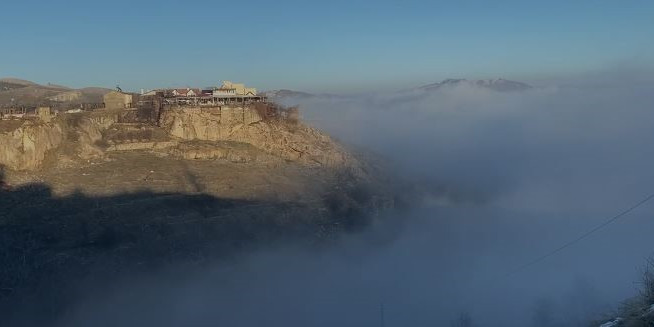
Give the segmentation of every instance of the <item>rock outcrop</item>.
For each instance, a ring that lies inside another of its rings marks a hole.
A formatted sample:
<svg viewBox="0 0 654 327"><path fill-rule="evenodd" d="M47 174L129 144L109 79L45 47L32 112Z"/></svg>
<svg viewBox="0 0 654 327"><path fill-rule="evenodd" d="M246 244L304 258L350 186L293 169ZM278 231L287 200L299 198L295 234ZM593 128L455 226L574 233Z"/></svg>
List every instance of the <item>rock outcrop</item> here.
<svg viewBox="0 0 654 327"><path fill-rule="evenodd" d="M194 107L168 108L161 113L158 125L153 122L146 126L140 123L118 123L126 120L120 111L108 111L63 115L49 123L26 120L19 126L0 134L0 164L12 170L33 170L41 167L48 151L56 149L56 166L70 166L80 162L103 158L107 151L151 151L181 159L226 160L232 162L259 162L267 164L277 164L287 161L315 167L361 169L361 163L340 145L325 134L299 122L296 111L279 109L271 105L261 104L229 107L207 108Z"/></svg>
<svg viewBox="0 0 654 327"><path fill-rule="evenodd" d="M269 154L286 160L314 166L331 167L357 166L356 160L348 152L326 135L317 130L295 121L291 122L277 119L265 119L252 107L225 107L220 109L184 108L167 110L162 115L160 123L168 132L171 136L185 140L222 141L229 141L247 143Z"/></svg>
<svg viewBox="0 0 654 327"><path fill-rule="evenodd" d="M86 160L99 158L104 155L103 151L94 144L103 139L103 134L101 133L119 120L117 115L106 114L108 115L97 115L89 117L84 117L75 122L74 126L70 126L75 130L79 142L78 157Z"/></svg>
<svg viewBox="0 0 654 327"><path fill-rule="evenodd" d="M59 124L53 123L49 123L35 122L27 120L19 127L11 131L0 133L0 164L14 170L30 170L39 168L44 160L47 152L58 147L62 143L64 136L62 128Z"/></svg>

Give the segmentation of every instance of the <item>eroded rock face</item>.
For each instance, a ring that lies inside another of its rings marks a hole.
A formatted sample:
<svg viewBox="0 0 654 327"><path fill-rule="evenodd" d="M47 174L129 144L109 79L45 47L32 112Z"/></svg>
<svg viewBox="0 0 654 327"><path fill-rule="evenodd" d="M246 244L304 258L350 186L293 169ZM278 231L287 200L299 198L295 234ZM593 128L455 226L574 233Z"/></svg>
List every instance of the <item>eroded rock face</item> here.
<svg viewBox="0 0 654 327"><path fill-rule="evenodd" d="M59 146L63 140L63 132L60 124L48 123L39 123L30 121L26 121L22 126L12 131L0 134L0 164L14 170L30 170L39 168L45 158L47 152Z"/></svg>
<svg viewBox="0 0 654 327"><path fill-rule="evenodd" d="M171 136L185 140L224 141L240 142L250 144L270 154L286 160L298 162L309 165L329 167L336 167L357 166L356 160L328 136L317 130L299 123L292 123L276 120L264 120L255 110L248 107L233 107L220 109L184 108L167 110L162 115L160 123L168 132Z"/></svg>
<svg viewBox="0 0 654 327"><path fill-rule="evenodd" d="M71 151L65 155L58 154L57 162L68 161L72 163L79 159L86 160L104 157L104 151L94 144L103 138L102 132L119 120L116 114L99 114L97 115L76 115L54 120L49 122L30 120L23 121L19 127L0 133L0 164L12 170L33 170L41 168L48 152L58 150L66 144Z"/></svg>
<svg viewBox="0 0 654 327"><path fill-rule="evenodd" d="M306 166L360 169L361 163L340 145L321 132L305 125L290 116L264 119L255 107L244 107L198 108L191 107L167 109L161 115L158 127L150 125L151 135L133 133L133 138L125 142L118 142L105 135L120 120L117 114L108 111L95 113L64 116L50 123L27 121L17 129L0 134L0 164L12 170L31 170L41 168L48 151L57 149L56 166L74 166L79 160L86 161L104 158L107 151L151 151L181 159L204 160L227 160L233 162L258 162L268 164L279 164L285 161L292 161Z"/></svg>
<svg viewBox="0 0 654 327"><path fill-rule="evenodd" d="M103 138L102 132L118 121L118 117L114 115L108 115L104 116L86 117L80 120L73 128L75 128L78 135L79 147L78 157L85 160L92 159L96 159L101 157L105 154L101 149L94 145Z"/></svg>

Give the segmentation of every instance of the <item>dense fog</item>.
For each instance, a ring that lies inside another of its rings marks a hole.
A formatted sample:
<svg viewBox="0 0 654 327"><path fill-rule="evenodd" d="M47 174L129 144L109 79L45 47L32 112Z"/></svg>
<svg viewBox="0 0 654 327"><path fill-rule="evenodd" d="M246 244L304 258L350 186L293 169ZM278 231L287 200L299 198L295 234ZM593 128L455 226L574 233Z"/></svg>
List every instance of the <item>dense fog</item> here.
<svg viewBox="0 0 654 327"><path fill-rule="evenodd" d="M525 265L576 238L654 192L654 128L654 89L651 84L622 79L593 84L538 87L525 92L494 92L480 88L460 86L427 93L419 90L351 96L322 96L284 99L287 105L299 104L305 120L348 144L374 152L398 178L421 189L411 209L396 209L362 233L345 236L329 249L310 250L291 245L263 250L226 263L218 263L209 271L180 271L173 268L157 277L144 276L112 286L111 294L90 294L60 323L67 326L219 326L446 326L463 314L470 317L474 326L579 326L612 311L621 301L636 294L641 266L654 251L653 203L646 204L581 241L533 265Z"/></svg>

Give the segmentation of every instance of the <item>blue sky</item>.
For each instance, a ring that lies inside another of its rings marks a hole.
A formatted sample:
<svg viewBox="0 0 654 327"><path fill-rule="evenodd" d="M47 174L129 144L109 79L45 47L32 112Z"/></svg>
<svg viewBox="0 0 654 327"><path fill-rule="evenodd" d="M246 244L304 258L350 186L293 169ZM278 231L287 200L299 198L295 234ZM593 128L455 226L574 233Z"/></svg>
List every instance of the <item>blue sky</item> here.
<svg viewBox="0 0 654 327"><path fill-rule="evenodd" d="M451 77L476 78L501 77L526 81L589 73L627 64L648 65L654 62L654 1L567 1L339 1L124 1L22 1L4 1L0 7L0 76L20 77L42 83L52 82L78 87L90 85L112 87L118 82L125 89L177 86L205 86L217 84L224 79L247 82L261 89L285 88L312 91L335 92L410 87Z"/></svg>

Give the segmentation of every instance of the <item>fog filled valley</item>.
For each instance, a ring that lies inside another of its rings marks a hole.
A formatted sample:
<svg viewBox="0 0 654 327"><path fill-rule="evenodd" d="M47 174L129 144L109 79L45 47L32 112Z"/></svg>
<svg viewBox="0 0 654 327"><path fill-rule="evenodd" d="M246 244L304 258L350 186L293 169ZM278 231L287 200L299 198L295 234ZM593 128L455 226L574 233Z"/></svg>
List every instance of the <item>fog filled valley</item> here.
<svg viewBox="0 0 654 327"><path fill-rule="evenodd" d="M611 314L626 299L638 293L643 270L652 252L652 204L646 204L586 238L533 265L525 266L583 235L651 194L654 174L650 168L654 155L652 121L654 104L651 82L639 82L624 75L591 83L588 79L560 87L541 87L522 92L496 92L464 85L434 92L412 90L391 94L373 94L347 97L319 96L285 100L288 105L298 104L305 109L304 118L343 140L371 149L388 160L404 179L422 181L427 195L416 199L415 208L395 214L409 221L396 241L349 266L363 280L375 280L372 292L366 290L355 293L374 294L366 305L373 308L376 301L385 303L387 325L448 325L458 314L467 312L475 326L584 326ZM349 291L362 281L349 284L336 277ZM347 316L360 316L356 309Z"/></svg>
<svg viewBox="0 0 654 327"><path fill-rule="evenodd" d="M639 294L643 269L654 252L654 201L646 203L577 242L572 242L654 193L654 111L653 82L619 77L596 84L584 80L574 84L505 91L464 83L438 88L352 95L290 95L274 99L287 106L299 106L302 120L330 135L369 162L378 180L354 183L359 177L280 167L268 169L230 164L196 163L169 171L160 179L185 179L184 183L161 192L137 189L119 194L88 194L83 190L60 194L47 182L60 175L42 173L40 182L2 193L3 218L12 223L1 226L5 265L2 271L0 302L14 325L93 326L587 326L615 318L622 302ZM98 166L129 162L124 175L139 164L154 172L178 161L133 156ZM47 249L49 231L15 225L27 222L57 227L58 249ZM240 196L238 183L277 185L251 196ZM81 210L101 216L100 227L71 218ZM26 196L34 197L38 209L20 208ZM212 194L227 182L231 196L219 197ZM7 173L7 179L19 180L24 175ZM101 174L99 168L88 167L87 174ZM71 235L85 234L81 244Z"/></svg>

